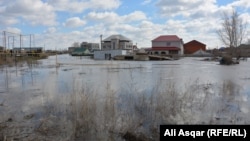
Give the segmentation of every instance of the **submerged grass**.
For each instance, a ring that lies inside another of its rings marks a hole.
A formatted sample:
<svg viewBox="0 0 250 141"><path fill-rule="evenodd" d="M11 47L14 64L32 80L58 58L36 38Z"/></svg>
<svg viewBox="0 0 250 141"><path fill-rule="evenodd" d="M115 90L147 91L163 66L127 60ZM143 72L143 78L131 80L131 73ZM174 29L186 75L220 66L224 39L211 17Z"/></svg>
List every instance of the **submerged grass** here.
<svg viewBox="0 0 250 141"><path fill-rule="evenodd" d="M20 140L34 140L38 141L43 140L74 141L91 140L114 141L154 141L159 140L159 125L164 124L222 124L231 123L235 124L241 117L235 115L239 112L232 110L228 103L236 106L240 103L234 98L240 93L237 85L232 82L225 82L218 87L211 84L201 84L197 81L187 87L184 91L180 91L176 84L172 82L165 83L159 82L158 87L153 88L150 92L136 90L136 84L132 83L128 84L129 89L116 91L111 88L111 84L107 81L104 92L100 95L88 85L80 84L75 81L72 83L73 87L72 92L68 95L61 96L51 100L49 94L45 97L46 101L43 106L42 116L35 120L36 126L33 126L34 130L30 131L24 136L20 136L24 131L11 136L9 126L12 121L0 122L0 140L4 141L17 139ZM133 74L131 73L130 77L133 81ZM228 119L224 119L226 115Z"/></svg>
<svg viewBox="0 0 250 141"><path fill-rule="evenodd" d="M19 56L21 57L16 56L13 54L14 55L6 54L8 55L2 54L0 54L0 65L12 65L19 62L28 62L36 60L45 59L50 55L43 53L42 53L38 56Z"/></svg>

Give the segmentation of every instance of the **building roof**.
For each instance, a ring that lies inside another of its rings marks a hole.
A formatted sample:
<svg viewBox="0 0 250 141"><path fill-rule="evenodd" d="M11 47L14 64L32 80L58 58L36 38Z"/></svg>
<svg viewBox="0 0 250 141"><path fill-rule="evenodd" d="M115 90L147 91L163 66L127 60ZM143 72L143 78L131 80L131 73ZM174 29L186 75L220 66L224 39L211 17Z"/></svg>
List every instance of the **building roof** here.
<svg viewBox="0 0 250 141"><path fill-rule="evenodd" d="M158 37L151 41L181 41L181 38L177 37L179 36L173 35L162 35Z"/></svg>
<svg viewBox="0 0 250 141"><path fill-rule="evenodd" d="M205 44L200 42L196 40L191 40L193 41L190 41L184 44L184 46L191 43L196 43L201 44L205 46L207 46Z"/></svg>
<svg viewBox="0 0 250 141"><path fill-rule="evenodd" d="M120 34L117 35L112 35L102 41L105 41L103 42L107 41L111 41L113 39L117 39L123 41L133 41L128 38Z"/></svg>
<svg viewBox="0 0 250 141"><path fill-rule="evenodd" d="M75 52L84 52L89 50L87 48L83 48L77 47L79 48L76 48L72 51Z"/></svg>
<svg viewBox="0 0 250 141"><path fill-rule="evenodd" d="M149 50L154 51L163 51L168 50L166 51L173 50L180 50L180 48L176 47L153 47Z"/></svg>

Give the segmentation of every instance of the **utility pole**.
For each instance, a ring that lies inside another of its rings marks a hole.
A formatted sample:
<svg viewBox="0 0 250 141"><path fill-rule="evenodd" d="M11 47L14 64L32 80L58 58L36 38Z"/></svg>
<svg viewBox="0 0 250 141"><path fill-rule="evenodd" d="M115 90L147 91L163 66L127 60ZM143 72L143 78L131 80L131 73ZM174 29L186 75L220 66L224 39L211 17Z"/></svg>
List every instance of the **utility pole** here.
<svg viewBox="0 0 250 141"><path fill-rule="evenodd" d="M33 33L33 47L35 47L35 35Z"/></svg>
<svg viewBox="0 0 250 141"><path fill-rule="evenodd" d="M8 48L10 48L10 43L9 38L13 36L8 36Z"/></svg>
<svg viewBox="0 0 250 141"><path fill-rule="evenodd" d="M101 45L100 49L102 50L102 33L100 36L100 47Z"/></svg>
<svg viewBox="0 0 250 141"><path fill-rule="evenodd" d="M3 31L4 38L3 39L3 44L6 52L6 31Z"/></svg>
<svg viewBox="0 0 250 141"><path fill-rule="evenodd" d="M5 62L7 60L7 56L6 47L6 31L3 32L4 36L4 39L3 37L4 43L3 41L4 44L4 46L5 50L4 48L5 52Z"/></svg>
<svg viewBox="0 0 250 141"><path fill-rule="evenodd" d="M31 33L30 35L30 55L31 53Z"/></svg>
<svg viewBox="0 0 250 141"><path fill-rule="evenodd" d="M21 45L22 35L20 33L20 55L21 53Z"/></svg>
<svg viewBox="0 0 250 141"><path fill-rule="evenodd" d="M14 48L14 44L15 36L13 36L13 40L12 47L12 51Z"/></svg>

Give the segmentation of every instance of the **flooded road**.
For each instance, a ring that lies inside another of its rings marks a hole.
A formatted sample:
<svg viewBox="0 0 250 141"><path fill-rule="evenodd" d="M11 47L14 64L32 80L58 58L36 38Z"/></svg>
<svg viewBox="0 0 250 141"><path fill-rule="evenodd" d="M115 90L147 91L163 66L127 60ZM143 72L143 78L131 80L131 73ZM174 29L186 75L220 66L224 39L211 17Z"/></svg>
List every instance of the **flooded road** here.
<svg viewBox="0 0 250 141"><path fill-rule="evenodd" d="M227 66L219 65L219 62L207 61L201 61L203 58L184 58L174 61L95 61L88 57L74 57L67 55L60 55L56 56L51 56L47 59L22 63L11 66L0 66L0 131L3 137L1 138L17 138L43 140L75 140L79 139L94 140L105 137L109 140L126 140L125 135L134 133L149 134L157 141L158 125L167 123L186 124L250 124L250 118L248 109L250 108L249 100L250 92L250 61L242 61L237 65Z"/></svg>

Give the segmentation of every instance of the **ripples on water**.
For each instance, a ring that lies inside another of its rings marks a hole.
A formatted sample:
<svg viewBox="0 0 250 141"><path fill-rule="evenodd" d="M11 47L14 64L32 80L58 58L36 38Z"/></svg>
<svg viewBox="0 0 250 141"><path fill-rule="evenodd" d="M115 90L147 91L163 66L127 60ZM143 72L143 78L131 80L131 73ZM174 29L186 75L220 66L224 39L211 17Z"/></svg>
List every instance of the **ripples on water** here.
<svg viewBox="0 0 250 141"><path fill-rule="evenodd" d="M158 124L175 123L180 124L184 123L205 124L250 124L249 117L250 73L250 62L240 62L240 64L232 66L222 66L217 62L207 62L201 61L201 58L184 58L174 61L96 61L86 57L72 57L68 55L60 55L58 56L52 56L47 59L25 63L10 67L1 67L0 82L0 119L2 124L9 119L13 120L13 126L24 126L22 122L28 122L26 126L31 127L29 137L32 138L35 130L39 131L40 138L46 138L48 134L49 129L60 128L52 136L56 138L65 135L65 140L74 138L95 139L108 135L108 139L122 140L122 134L129 133L126 131L137 132L153 136L158 133ZM26 120L27 115L32 115L30 120ZM11 133L5 132L6 136L11 136ZM55 66L56 61L61 65ZM9 126L6 130L12 130ZM48 127L48 131L42 129Z"/></svg>

